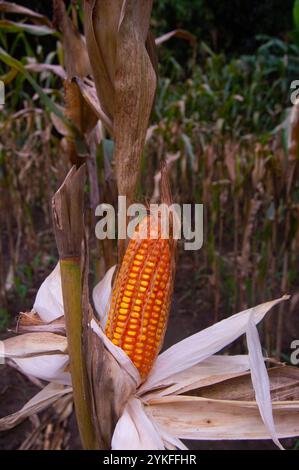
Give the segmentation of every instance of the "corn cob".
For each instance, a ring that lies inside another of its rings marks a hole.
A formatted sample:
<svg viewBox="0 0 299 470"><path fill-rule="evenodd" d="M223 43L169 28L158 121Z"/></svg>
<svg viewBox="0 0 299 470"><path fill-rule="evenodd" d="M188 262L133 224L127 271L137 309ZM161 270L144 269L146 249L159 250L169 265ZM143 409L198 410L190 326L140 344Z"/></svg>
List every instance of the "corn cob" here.
<svg viewBox="0 0 299 470"><path fill-rule="evenodd" d="M147 376L162 345L168 317L171 299L173 282L171 255L171 248L169 240L161 238L159 222L153 228L153 219L148 215L141 223L130 241L114 285L109 313L106 328L106 334L113 343L122 348L131 359L140 373L143 379ZM151 223L151 236L156 229L156 238L148 237L144 239L139 237L143 227L148 228Z"/></svg>

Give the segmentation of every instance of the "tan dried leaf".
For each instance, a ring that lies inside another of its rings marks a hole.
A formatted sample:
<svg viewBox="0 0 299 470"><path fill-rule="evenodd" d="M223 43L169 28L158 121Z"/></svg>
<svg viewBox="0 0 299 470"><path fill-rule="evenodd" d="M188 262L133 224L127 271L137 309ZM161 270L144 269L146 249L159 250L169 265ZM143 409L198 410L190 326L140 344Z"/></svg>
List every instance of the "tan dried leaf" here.
<svg viewBox="0 0 299 470"><path fill-rule="evenodd" d="M140 162L146 135L149 119L155 96L157 79L155 70L157 66L155 56L155 48L153 39L149 32L149 23L152 5L152 0L140 0L139 2L118 0L114 2L103 0L85 0L84 4L85 20L85 34L99 101L104 112L113 123L113 133L115 141L115 155L118 190L120 195L126 195L129 203L133 200L139 174Z"/></svg>
<svg viewBox="0 0 299 470"><path fill-rule="evenodd" d="M64 61L68 79L77 76L82 78L91 74L91 69L86 47L85 41L69 17L66 12L65 4L63 0L53 0L53 8L54 12L53 17L53 22L62 33L63 38Z"/></svg>
<svg viewBox="0 0 299 470"><path fill-rule="evenodd" d="M156 423L171 433L183 439L210 439L214 440L229 439L271 439L259 414L258 408L255 402L244 401L217 400L198 397L178 396L172 396L153 400L146 410ZM294 401L273 403L273 414L278 437L291 437L299 434L299 401Z"/></svg>
<svg viewBox="0 0 299 470"><path fill-rule="evenodd" d="M163 35L156 39L156 45L159 46L170 39L174 37L176 37L187 41L191 43L190 44L194 46L196 43L196 36L195 36L188 31L186 30L181 29L177 29L169 32Z"/></svg>
<svg viewBox="0 0 299 470"><path fill-rule="evenodd" d="M50 383L42 390L29 401L18 411L12 414L7 416L0 419L0 431L6 431L13 428L23 421L28 417L38 413L42 411L46 408L54 403L61 397L72 392L71 387L64 387L63 385Z"/></svg>
<svg viewBox="0 0 299 470"><path fill-rule="evenodd" d="M37 313L33 310L30 312L24 312L20 313L18 320L17 327L17 333L32 332L48 332L60 334L65 334L65 324L64 317L61 317L48 323L43 321Z"/></svg>
<svg viewBox="0 0 299 470"><path fill-rule="evenodd" d="M190 394L214 399L250 401L256 399L249 372L241 375L210 386L192 391ZM270 382L271 397L273 401L299 400L299 371L297 368L288 366L281 366L277 367L271 368L268 371Z"/></svg>
<svg viewBox="0 0 299 470"><path fill-rule="evenodd" d="M3 341L4 350L3 351L5 357L12 358L22 358L47 354L67 353L67 339L63 336L52 333L44 332L40 333L29 333L9 338Z"/></svg>

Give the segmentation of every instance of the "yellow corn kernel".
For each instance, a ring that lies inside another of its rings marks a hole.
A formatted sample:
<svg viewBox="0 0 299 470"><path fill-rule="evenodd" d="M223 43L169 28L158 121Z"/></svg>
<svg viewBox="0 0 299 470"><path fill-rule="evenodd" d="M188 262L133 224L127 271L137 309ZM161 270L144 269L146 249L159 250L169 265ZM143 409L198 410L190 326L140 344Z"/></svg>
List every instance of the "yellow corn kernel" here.
<svg viewBox="0 0 299 470"><path fill-rule="evenodd" d="M125 302L121 302L120 307L123 309L128 309L129 305L129 304Z"/></svg>
<svg viewBox="0 0 299 470"><path fill-rule="evenodd" d="M136 333L138 332L134 331L131 330L126 333L130 336L135 336L138 334Z"/></svg>
<svg viewBox="0 0 299 470"><path fill-rule="evenodd" d="M134 279L136 279L137 278L137 274L133 272L132 271L129 275L129 278Z"/></svg>
<svg viewBox="0 0 299 470"><path fill-rule="evenodd" d="M153 232L158 238L145 240L141 239L138 228L135 237L130 241L114 285L106 329L106 334L116 345L121 347L131 359L139 371L142 378L146 377L152 367L162 342L169 310L172 284L171 259L171 251L169 241L161 238L160 229L155 226ZM141 231L141 225L150 223L150 216L148 216L140 224Z"/></svg>
<svg viewBox="0 0 299 470"><path fill-rule="evenodd" d="M127 297L132 297L133 293L127 290L126 289L125 294Z"/></svg>
<svg viewBox="0 0 299 470"><path fill-rule="evenodd" d="M151 277L147 274L143 274L142 277L142 279L147 280L151 279L149 278Z"/></svg>
<svg viewBox="0 0 299 470"><path fill-rule="evenodd" d="M135 350L136 354L142 355L143 351L143 349L137 349Z"/></svg>
<svg viewBox="0 0 299 470"><path fill-rule="evenodd" d="M140 318L140 314L138 312L134 312L134 310L131 314L131 317L134 319L139 319Z"/></svg>

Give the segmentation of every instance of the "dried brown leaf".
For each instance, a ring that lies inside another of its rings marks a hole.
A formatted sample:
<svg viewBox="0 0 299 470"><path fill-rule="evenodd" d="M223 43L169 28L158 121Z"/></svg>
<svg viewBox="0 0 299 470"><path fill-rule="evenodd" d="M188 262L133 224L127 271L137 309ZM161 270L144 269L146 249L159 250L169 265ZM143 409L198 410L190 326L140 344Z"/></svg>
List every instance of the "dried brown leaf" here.
<svg viewBox="0 0 299 470"><path fill-rule="evenodd" d="M176 29L165 34L156 39L156 45L158 46L162 44L170 39L174 37L180 38L190 42L190 44L194 46L196 43L196 36L195 36L188 31L186 30L180 29Z"/></svg>
<svg viewBox="0 0 299 470"><path fill-rule="evenodd" d="M151 111L155 95L157 79L152 63L145 46L148 34L152 2L144 0L137 3L131 0L125 3L122 20L119 27L117 45L115 87L115 106L114 125L116 172L119 195L127 195L129 205L133 199L139 174L140 163Z"/></svg>
<svg viewBox="0 0 299 470"><path fill-rule="evenodd" d="M53 9L54 13L53 18L53 22L62 33L63 37L64 62L68 78L72 78L75 76L82 78L91 74L91 69L86 47L85 41L69 17L66 12L65 4L63 0L53 0Z"/></svg>
<svg viewBox="0 0 299 470"><path fill-rule="evenodd" d="M15 3L4 1L0 1L0 12L7 13L18 14L28 16L32 18L37 23L44 24L50 27L52 26L51 22L50 21L47 17L36 12L28 8L22 6Z"/></svg>

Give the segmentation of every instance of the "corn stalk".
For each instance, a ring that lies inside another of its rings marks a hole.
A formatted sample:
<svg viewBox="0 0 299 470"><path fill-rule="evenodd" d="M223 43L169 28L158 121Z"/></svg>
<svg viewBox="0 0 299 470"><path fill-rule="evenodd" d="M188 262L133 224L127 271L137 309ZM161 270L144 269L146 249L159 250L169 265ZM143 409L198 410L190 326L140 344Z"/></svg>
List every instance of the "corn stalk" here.
<svg viewBox="0 0 299 470"><path fill-rule="evenodd" d="M56 240L60 259L61 279L68 345L75 409L79 431L85 449L93 449L97 448L92 421L91 404L86 365L83 350L82 340L83 336L82 291L81 268L81 249L83 237L83 192L85 176L85 167L81 166L77 172L74 166L53 198L53 215Z"/></svg>

